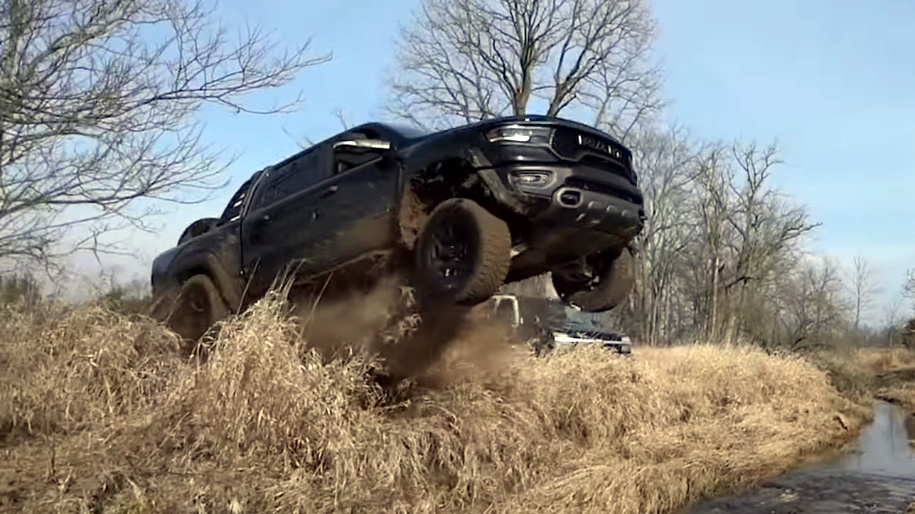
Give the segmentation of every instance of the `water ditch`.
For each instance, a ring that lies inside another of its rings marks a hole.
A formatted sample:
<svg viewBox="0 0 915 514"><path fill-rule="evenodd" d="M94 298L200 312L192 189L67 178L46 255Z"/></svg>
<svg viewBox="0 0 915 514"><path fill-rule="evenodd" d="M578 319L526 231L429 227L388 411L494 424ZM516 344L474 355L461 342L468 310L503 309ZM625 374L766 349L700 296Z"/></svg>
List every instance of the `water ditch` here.
<svg viewBox="0 0 915 514"><path fill-rule="evenodd" d="M874 406L874 420L864 429L850 451L792 471L765 482L751 490L733 495L710 499L695 504L679 514L743 513L748 514L789 514L904 513L907 506L915 501L915 446L915 418L894 405L883 401L875 401Z"/></svg>

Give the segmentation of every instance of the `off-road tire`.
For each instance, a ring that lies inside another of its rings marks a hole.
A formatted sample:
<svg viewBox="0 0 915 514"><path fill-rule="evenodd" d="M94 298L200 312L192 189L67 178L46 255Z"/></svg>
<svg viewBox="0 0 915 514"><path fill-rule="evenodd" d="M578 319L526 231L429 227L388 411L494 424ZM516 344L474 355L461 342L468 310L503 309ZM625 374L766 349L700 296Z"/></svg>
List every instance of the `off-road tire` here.
<svg viewBox="0 0 915 514"><path fill-rule="evenodd" d="M448 301L457 305L470 306L482 303L499 291L509 271L511 260L511 233L506 223L472 200L460 198L445 200L433 210L419 233L414 250L415 262L414 270L421 299L435 301ZM460 266L464 267L461 277L454 283L449 285L437 273L432 264L436 234L450 224L467 247L467 254Z"/></svg>
<svg viewBox="0 0 915 514"><path fill-rule="evenodd" d="M632 289L634 282L634 257L629 247L624 247L616 257L604 267L599 276L596 284L592 285L587 283L570 280L553 272L552 277L553 286L561 300L566 303L577 307L586 312L604 312L613 309L623 301Z"/></svg>
<svg viewBox="0 0 915 514"><path fill-rule="evenodd" d="M196 342L206 334L217 322L226 318L231 314L229 309L212 280L207 275L199 274L191 277L183 283L175 301L174 306L166 321L166 325L181 337L189 341Z"/></svg>

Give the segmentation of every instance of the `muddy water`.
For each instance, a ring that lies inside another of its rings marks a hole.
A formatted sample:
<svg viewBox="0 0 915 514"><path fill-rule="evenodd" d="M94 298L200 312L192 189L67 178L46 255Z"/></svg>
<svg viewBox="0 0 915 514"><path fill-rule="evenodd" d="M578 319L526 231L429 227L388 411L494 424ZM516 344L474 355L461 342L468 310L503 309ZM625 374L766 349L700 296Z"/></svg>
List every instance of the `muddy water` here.
<svg viewBox="0 0 915 514"><path fill-rule="evenodd" d="M910 445L910 439L915 439L915 420L893 405L879 400L874 406L874 421L863 430L852 451L818 464L787 473L745 493L701 502L682 512L690 514L731 513L788 514L804 513L825 514L865 513L904 513L908 505L915 501L915 451Z"/></svg>

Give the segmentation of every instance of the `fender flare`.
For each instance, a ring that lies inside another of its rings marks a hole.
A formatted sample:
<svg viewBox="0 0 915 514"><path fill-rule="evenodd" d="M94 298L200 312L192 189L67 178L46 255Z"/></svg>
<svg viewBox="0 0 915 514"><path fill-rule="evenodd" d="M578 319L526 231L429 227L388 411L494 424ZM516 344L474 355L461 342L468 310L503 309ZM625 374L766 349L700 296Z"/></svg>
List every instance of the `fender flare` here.
<svg viewBox="0 0 915 514"><path fill-rule="evenodd" d="M179 237L177 244L179 246L188 241L211 230L213 225L214 225L221 220L218 218L209 217L211 218L204 218L198 219L188 225Z"/></svg>
<svg viewBox="0 0 915 514"><path fill-rule="evenodd" d="M401 240L406 243L408 248L412 248L412 238L404 230L404 225L409 225L406 218L412 214L411 209L414 202L422 203L422 199L410 197L413 193L412 181L420 182L429 181L431 177L426 174L429 167L439 166L445 161L461 163L465 172L459 175L449 175L448 179L456 186L463 187L475 181L481 182L483 187L492 198L513 213L521 215L528 215L529 207L522 196L505 185L492 164L478 148L473 145L469 145L454 153L442 152L421 152L399 158L398 199L395 217L398 223L397 233Z"/></svg>

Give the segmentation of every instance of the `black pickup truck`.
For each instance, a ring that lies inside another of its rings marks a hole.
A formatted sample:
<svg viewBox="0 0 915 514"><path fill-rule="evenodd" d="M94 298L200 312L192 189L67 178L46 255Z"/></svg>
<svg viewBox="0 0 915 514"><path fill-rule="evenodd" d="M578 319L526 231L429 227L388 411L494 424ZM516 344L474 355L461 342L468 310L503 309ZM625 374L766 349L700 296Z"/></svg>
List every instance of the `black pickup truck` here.
<svg viewBox="0 0 915 514"><path fill-rule="evenodd" d="M152 264L151 284L155 297L171 299L169 313L162 316L176 332L196 340L209 326L263 296L280 279L292 278L297 287L325 288L330 278L345 289L367 284L389 272L405 272L421 298L471 307L487 300L505 284L552 271L552 282L561 300L591 312L610 310L623 300L633 285L633 240L645 223L643 200L629 150L610 135L583 124L547 115L499 118L432 133L393 124L368 123L349 129L253 174L234 194L220 217L197 220L185 229L176 246L158 256Z"/></svg>

